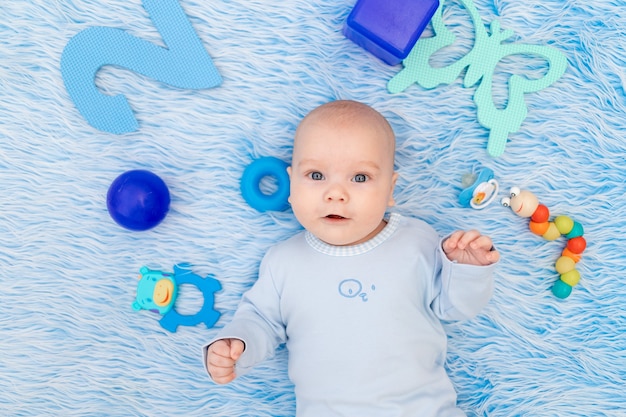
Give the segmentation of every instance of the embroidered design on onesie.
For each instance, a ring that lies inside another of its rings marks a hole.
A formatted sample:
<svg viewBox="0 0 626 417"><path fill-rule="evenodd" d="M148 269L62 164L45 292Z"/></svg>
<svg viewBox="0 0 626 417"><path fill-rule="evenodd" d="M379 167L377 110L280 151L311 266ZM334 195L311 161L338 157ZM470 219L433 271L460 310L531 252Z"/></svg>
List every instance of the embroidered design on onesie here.
<svg viewBox="0 0 626 417"><path fill-rule="evenodd" d="M363 302L368 302L368 293L363 291L363 284L359 280L355 279L345 279L339 283L338 290L340 295L347 298L355 298L360 297ZM372 292L376 290L375 285L372 284L370 288Z"/></svg>

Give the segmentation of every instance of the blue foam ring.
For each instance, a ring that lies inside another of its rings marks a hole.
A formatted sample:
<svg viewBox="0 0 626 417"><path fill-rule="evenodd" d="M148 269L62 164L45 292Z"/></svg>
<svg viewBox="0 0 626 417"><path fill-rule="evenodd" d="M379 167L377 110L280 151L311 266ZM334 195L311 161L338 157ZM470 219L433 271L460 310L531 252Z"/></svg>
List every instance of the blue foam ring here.
<svg viewBox="0 0 626 417"><path fill-rule="evenodd" d="M175 307L166 313L159 322L163 328L174 333L179 325L186 326L194 326L200 323L204 322L208 328L212 328L222 315L214 309L214 293L222 289L221 284L211 275L203 278L187 269L181 268L178 266L174 266L174 272L175 280L178 286L182 284L191 284L196 286L203 295L204 301L202 308L196 314L190 315L183 315L177 312Z"/></svg>
<svg viewBox="0 0 626 417"><path fill-rule="evenodd" d="M477 186L483 183L493 180L494 176L494 171L488 168L485 168L479 172L476 179L472 185L462 190L458 197L459 203L464 207L471 208L469 207L478 208L472 206L473 193ZM497 189L492 197L480 208L484 207L493 201L497 193ZM497 188L497 182L494 181Z"/></svg>
<svg viewBox="0 0 626 417"><path fill-rule="evenodd" d="M289 207L288 199L290 191L290 182L287 170L288 164L274 157L263 157L251 163L244 171L241 181L241 192L244 199L250 206L261 212L270 211L282 211ZM267 194L260 190L260 182L265 177L274 177L277 182L277 190L272 194Z"/></svg>

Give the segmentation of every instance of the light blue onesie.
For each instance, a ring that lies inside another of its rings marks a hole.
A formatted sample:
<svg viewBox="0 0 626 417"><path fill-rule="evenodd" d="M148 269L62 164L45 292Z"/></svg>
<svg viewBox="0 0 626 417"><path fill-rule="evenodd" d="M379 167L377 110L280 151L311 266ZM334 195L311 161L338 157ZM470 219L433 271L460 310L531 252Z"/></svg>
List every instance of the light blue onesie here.
<svg viewBox="0 0 626 417"><path fill-rule="evenodd" d="M286 343L289 354L289 375L295 386L297 417L347 416L422 417L465 416L456 406L456 394L444 368L446 353L446 335L439 319L458 320L474 317L489 300L493 289L493 265L483 267L450 262L441 249L441 239L431 227L422 221L392 213L385 228L371 240L355 246L329 246L305 231L271 248L262 261L258 281L243 297L231 323L225 326L216 339L237 338L244 340L246 348L237 365L237 373L241 375L261 361L273 355L279 344Z"/></svg>

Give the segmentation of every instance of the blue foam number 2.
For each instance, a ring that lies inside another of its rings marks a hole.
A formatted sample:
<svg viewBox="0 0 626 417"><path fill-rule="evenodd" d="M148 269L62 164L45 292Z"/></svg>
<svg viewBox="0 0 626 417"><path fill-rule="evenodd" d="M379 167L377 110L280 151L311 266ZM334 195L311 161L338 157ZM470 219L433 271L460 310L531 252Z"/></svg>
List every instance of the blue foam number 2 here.
<svg viewBox="0 0 626 417"><path fill-rule="evenodd" d="M138 123L125 96L121 95L111 96L103 94L95 86L95 76L99 69L106 65L120 66L178 88L193 89L213 88L221 84L222 80L220 75L177 0L143 0L142 2L152 21L160 33L167 49L133 36L122 30L108 27L91 27L80 32L67 43L61 58L61 72L67 91L80 112L90 125L100 130L116 134L131 132L138 129Z"/></svg>

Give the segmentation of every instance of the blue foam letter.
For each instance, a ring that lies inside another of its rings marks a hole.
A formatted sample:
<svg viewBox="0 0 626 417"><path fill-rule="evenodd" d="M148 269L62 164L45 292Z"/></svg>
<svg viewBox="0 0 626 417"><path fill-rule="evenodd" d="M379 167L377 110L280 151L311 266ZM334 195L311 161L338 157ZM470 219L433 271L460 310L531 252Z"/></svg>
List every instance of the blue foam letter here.
<svg viewBox="0 0 626 417"><path fill-rule="evenodd" d="M168 48L164 48L133 36L120 29L105 27L94 27L83 30L72 38L66 46L61 58L61 71L67 91L82 115L94 128L111 133L120 134L137 130L138 124L124 95L110 96L100 93L95 84L95 77L98 70L105 65L113 65L120 66L175 87L190 89L200 89L216 87L221 84L221 77L177 0L142 0L143 5Z"/></svg>

